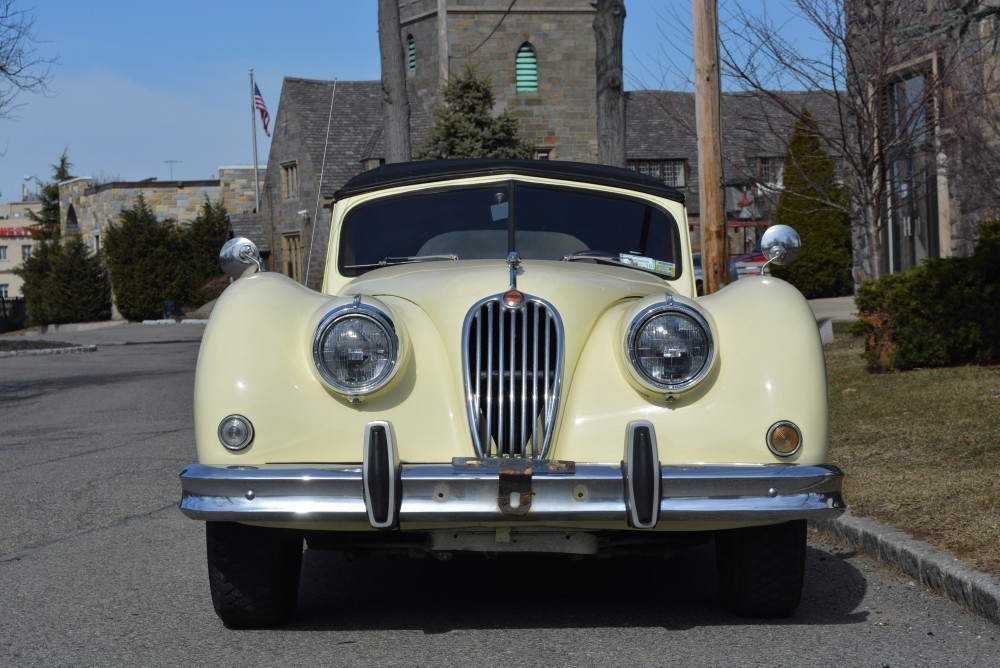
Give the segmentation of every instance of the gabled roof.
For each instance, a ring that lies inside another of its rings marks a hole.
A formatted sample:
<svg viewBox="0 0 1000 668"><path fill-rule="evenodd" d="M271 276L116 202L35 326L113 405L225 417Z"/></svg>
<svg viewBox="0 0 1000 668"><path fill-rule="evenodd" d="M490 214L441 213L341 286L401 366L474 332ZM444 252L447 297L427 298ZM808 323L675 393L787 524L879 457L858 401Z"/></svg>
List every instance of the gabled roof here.
<svg viewBox="0 0 1000 668"><path fill-rule="evenodd" d="M323 81L288 77L284 79L283 104L287 105L286 113L294 115L302 132L302 143L317 174L323 172L322 196L329 200L337 188L363 169L362 160L385 156L382 138L383 116L381 105L382 90L380 81ZM411 143L415 148L421 146L429 127L429 116L420 104L415 89L409 85L408 95L411 109Z"/></svg>
<svg viewBox="0 0 1000 668"><path fill-rule="evenodd" d="M836 95L828 91L812 92L777 92L780 102L763 93L724 93L721 100L722 114L723 152L728 163L748 157L784 157L796 118L790 111L806 108L819 124L837 123ZM698 155L695 127L695 98L693 93L684 92L642 90L626 92L626 155L633 160L693 159Z"/></svg>

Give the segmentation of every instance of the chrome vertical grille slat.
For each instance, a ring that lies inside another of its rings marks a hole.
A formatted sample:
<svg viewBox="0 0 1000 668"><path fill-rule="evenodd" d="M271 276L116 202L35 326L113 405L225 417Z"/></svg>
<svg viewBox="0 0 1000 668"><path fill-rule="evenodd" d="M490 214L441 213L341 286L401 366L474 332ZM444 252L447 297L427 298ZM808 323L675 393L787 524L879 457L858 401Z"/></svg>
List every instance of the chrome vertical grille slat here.
<svg viewBox="0 0 1000 668"><path fill-rule="evenodd" d="M548 304L538 298L526 297L524 306L511 309L503 304L501 294L480 301L469 313L465 322L463 359L470 428L477 457L547 457L557 412L562 371L562 324L557 312Z"/></svg>

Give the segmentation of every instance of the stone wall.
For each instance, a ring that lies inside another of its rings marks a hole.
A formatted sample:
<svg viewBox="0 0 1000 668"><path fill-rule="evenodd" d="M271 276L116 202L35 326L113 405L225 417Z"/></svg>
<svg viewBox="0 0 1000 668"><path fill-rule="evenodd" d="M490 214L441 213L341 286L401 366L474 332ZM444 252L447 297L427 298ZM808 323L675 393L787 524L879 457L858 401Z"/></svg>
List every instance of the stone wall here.
<svg viewBox="0 0 1000 668"><path fill-rule="evenodd" d="M95 185L93 179L86 176L59 183L61 232L65 234L79 234L95 251L99 246L99 236L106 225L117 220L122 212L134 206L141 196L159 220L172 219L183 223L196 217L206 200L215 203L221 201L230 214L252 213L255 208L253 167L221 167L219 171L220 179L193 181L168 181L114 182ZM263 182L264 169L259 173Z"/></svg>
<svg viewBox="0 0 1000 668"><path fill-rule="evenodd" d="M450 74L457 74L466 63L474 63L480 74L490 78L497 103L496 111L510 110L519 121L522 134L553 159L595 162L597 158L596 113L595 36L592 25L596 14L589 0L519 0L508 13L509 2L494 0L449 0L447 9ZM422 103L432 106L436 103L439 81L437 0L402 0L400 10L404 50L408 36L413 35L416 51L416 71L413 75ZM516 93L515 60L519 48L527 42L535 49L538 67L538 93Z"/></svg>

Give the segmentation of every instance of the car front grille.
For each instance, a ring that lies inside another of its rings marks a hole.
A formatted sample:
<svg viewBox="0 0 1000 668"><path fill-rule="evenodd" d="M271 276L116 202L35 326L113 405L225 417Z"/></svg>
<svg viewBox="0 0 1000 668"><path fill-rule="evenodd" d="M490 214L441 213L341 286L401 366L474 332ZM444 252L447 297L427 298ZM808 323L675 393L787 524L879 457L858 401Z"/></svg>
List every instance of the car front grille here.
<svg viewBox="0 0 1000 668"><path fill-rule="evenodd" d="M464 359L466 392L471 430L477 457L517 457L546 458L557 411L562 369L562 324L557 312L544 301L529 296L519 308L509 308L503 304L501 294L482 301L468 313L465 324L464 337L465 344Z"/></svg>

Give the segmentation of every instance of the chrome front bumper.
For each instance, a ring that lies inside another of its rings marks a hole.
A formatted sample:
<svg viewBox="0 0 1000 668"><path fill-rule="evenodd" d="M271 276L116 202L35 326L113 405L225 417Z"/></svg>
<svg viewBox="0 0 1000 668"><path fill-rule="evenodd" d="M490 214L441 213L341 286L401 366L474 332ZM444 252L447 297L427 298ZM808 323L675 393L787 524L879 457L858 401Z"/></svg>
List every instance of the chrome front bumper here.
<svg viewBox="0 0 1000 668"><path fill-rule="evenodd" d="M461 461L448 465L395 464L386 476L368 465L277 465L223 468L193 464L181 471L183 493L180 508L185 515L198 520L297 523L364 523L380 529L405 528L408 523L427 523L458 526L490 522L513 523L590 521L652 529L661 521L778 521L835 517L846 509L840 494L843 473L831 465L745 465L661 466L654 459L651 467L611 464L578 464L566 466L510 465L517 460ZM635 512L649 498L647 512Z"/></svg>

